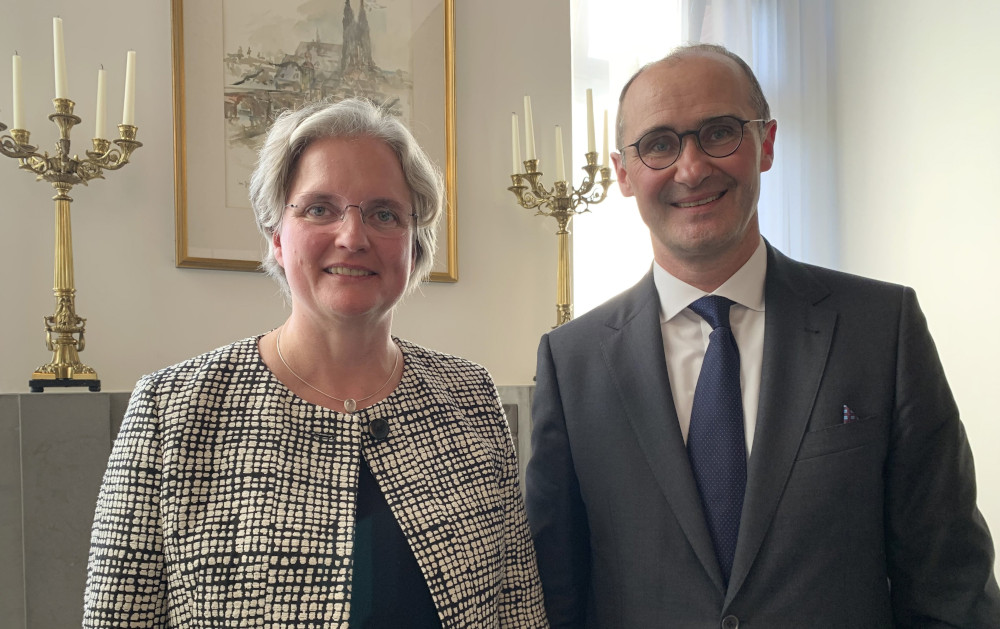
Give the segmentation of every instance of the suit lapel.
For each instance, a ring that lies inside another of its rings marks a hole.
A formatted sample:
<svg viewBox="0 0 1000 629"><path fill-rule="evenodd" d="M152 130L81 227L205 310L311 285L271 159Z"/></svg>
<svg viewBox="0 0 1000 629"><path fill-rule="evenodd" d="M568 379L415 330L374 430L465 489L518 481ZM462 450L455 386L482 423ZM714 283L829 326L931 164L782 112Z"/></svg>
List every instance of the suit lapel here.
<svg viewBox="0 0 1000 629"><path fill-rule="evenodd" d="M723 580L704 518L700 498L691 470L672 397L664 354L659 317L659 303L651 272L627 294L625 304L606 323L606 334L600 342L608 365L612 365L610 377L619 395L624 414L636 435L639 446L670 507L699 559L720 591L724 590Z"/></svg>
<svg viewBox="0 0 1000 629"><path fill-rule="evenodd" d="M768 245L768 266L765 287L765 331L760 394L754 443L748 466L748 478L739 536L727 600L732 599L746 577L768 530L795 460L823 374L833 335L837 313L815 306L829 291L814 279L805 266L789 259Z"/></svg>

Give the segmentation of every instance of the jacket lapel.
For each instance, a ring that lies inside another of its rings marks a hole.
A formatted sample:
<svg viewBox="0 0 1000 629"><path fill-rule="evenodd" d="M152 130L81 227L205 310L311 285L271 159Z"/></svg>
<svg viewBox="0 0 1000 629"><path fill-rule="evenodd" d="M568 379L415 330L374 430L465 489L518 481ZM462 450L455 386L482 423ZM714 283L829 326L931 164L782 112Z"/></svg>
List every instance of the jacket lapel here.
<svg viewBox="0 0 1000 629"><path fill-rule="evenodd" d="M748 478L739 536L726 603L733 598L747 576L772 520L793 465L812 410L829 352L837 316L835 312L816 306L829 291L813 277L805 266L789 259L768 245L768 265L765 286L765 331L760 394L754 443L748 466Z"/></svg>
<svg viewBox="0 0 1000 629"><path fill-rule="evenodd" d="M626 294L624 303L606 323L606 333L601 339L601 347L609 365L613 365L609 375L619 395L624 414L636 435L639 447L675 516L699 559L721 592L725 589L711 539L706 526L700 499L690 466L671 392L663 349L658 299L651 272Z"/></svg>

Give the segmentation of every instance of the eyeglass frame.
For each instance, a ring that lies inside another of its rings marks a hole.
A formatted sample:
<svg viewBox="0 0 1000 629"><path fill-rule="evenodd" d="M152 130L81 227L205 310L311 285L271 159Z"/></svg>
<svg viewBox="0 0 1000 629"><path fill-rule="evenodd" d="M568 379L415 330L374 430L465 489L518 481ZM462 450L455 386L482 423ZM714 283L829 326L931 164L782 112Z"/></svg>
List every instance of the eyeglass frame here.
<svg viewBox="0 0 1000 629"><path fill-rule="evenodd" d="M624 154L625 148L635 148L637 157L642 164L652 170L663 170L675 164L683 152L683 141L686 136L693 135L698 149L707 156L716 159L725 158L735 153L740 147L745 136L745 125L752 122L770 123L772 119L754 119L746 120L729 114L710 118L701 123L697 129L684 131L679 133L671 127L665 126L656 127L646 132L635 142L619 148L619 153ZM700 135L705 126L715 121L728 118L740 122L740 140L730 152L723 155L713 155L707 152L702 145ZM678 137L678 147L677 154L671 162L663 166L654 167L647 164L640 153L638 145L650 134L664 131L671 131Z"/></svg>
<svg viewBox="0 0 1000 629"><path fill-rule="evenodd" d="M347 203L342 206L338 206L333 202L325 200L309 200L305 203L289 203L284 206L285 209L290 208L297 209L302 208L306 212L311 206L324 205L332 209L339 209L341 213L340 217L331 220L331 224L338 223L345 224L349 208L353 207L358 209L361 221L369 233L383 237L400 237L409 230L411 226L416 226L417 220L391 231L382 231L379 227L368 224L362 205L374 202L380 202L390 206L386 199L372 199L355 204ZM399 217L408 216L413 219L418 219L418 214L412 210L409 214L403 213ZM393 203L397 202L389 200Z"/></svg>

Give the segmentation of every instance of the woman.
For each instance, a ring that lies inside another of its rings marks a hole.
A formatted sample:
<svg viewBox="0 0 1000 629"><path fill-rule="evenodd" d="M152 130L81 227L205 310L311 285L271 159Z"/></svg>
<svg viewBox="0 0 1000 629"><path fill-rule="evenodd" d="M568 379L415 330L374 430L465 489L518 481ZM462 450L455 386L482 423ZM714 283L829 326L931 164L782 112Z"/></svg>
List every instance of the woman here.
<svg viewBox="0 0 1000 629"><path fill-rule="evenodd" d="M435 225L442 212L443 186L439 174L403 125L382 110L361 100L317 104L280 116L268 136L251 179L250 195L258 226L270 245L263 265L291 301L291 316L273 332L238 342L140 379L133 395L104 479L94 524L85 606L85 627L547 627L534 556L517 482L515 454L495 387L483 367L390 336L394 307L429 271L435 249Z"/></svg>

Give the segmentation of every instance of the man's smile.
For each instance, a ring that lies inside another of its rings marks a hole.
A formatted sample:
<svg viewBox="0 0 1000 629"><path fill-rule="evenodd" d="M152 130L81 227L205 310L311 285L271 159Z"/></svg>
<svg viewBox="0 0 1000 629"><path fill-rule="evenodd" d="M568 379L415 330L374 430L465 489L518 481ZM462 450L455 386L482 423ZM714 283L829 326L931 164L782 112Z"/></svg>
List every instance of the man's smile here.
<svg viewBox="0 0 1000 629"><path fill-rule="evenodd" d="M688 208L695 207L707 204L717 200L723 196L727 191L723 191L712 196L697 200L688 202L682 202L672 203L675 207L684 208Z"/></svg>

